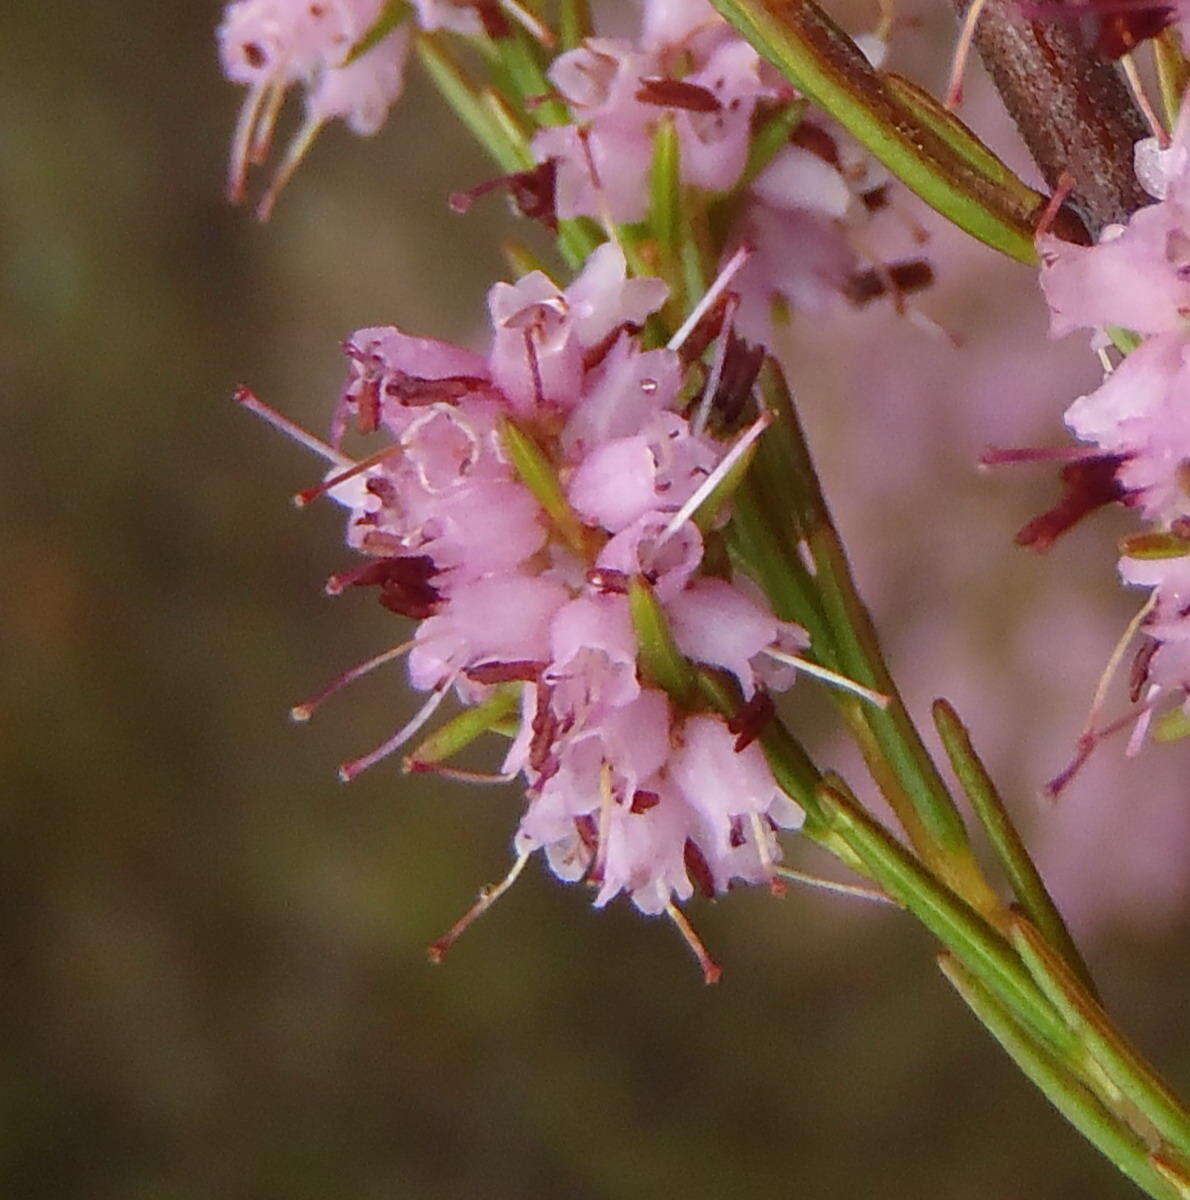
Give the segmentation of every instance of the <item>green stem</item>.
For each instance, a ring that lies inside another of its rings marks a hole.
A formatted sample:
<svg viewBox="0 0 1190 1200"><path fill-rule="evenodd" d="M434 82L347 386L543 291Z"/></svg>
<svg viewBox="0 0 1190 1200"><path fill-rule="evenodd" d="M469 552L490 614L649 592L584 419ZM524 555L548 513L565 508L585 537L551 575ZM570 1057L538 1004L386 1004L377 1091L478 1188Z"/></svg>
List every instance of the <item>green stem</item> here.
<svg viewBox="0 0 1190 1200"><path fill-rule="evenodd" d="M1073 1126L1122 1172L1155 1200L1179 1200L1178 1192L1154 1166L1144 1142L1112 1113L1051 1054L1032 1037L990 991L953 957L944 954L940 959L941 969L980 1021L992 1034L1022 1071Z"/></svg>

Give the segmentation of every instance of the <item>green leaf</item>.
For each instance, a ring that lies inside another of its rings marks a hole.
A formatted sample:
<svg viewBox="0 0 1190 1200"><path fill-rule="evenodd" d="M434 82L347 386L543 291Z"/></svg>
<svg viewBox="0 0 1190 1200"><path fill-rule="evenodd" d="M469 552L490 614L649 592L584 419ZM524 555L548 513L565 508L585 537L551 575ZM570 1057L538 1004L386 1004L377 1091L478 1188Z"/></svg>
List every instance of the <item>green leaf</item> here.
<svg viewBox="0 0 1190 1200"><path fill-rule="evenodd" d="M408 0L386 0L374 22L352 46L341 66L349 65L373 48L399 24L410 16L412 11Z"/></svg>
<svg viewBox="0 0 1190 1200"><path fill-rule="evenodd" d="M694 668L679 650L662 607L647 582L639 576L630 580L628 595L630 613L638 644L640 667L645 680L664 690L680 708L687 708L694 698L697 682Z"/></svg>
<svg viewBox="0 0 1190 1200"><path fill-rule="evenodd" d="M945 108L930 94L909 80L893 73L882 73L881 78L889 93L944 142L950 149L991 183L1013 197L1021 211L1031 212L1043 210L1049 198L1025 184L951 111Z"/></svg>
<svg viewBox="0 0 1190 1200"><path fill-rule="evenodd" d="M680 253L680 242L683 232L680 160L680 143L672 114L666 113L659 122L654 136L650 178L650 203L648 220L651 232L662 254L663 272L666 278L672 278Z"/></svg>
<svg viewBox="0 0 1190 1200"><path fill-rule="evenodd" d="M494 57L502 65L507 79L528 117L539 126L566 125L571 119L566 105L554 96L555 89L546 76L540 54L540 44L523 28L516 24L509 34L493 41Z"/></svg>
<svg viewBox="0 0 1190 1200"><path fill-rule="evenodd" d="M505 684L497 687L491 696L473 706L466 708L421 742L405 759L405 770L414 772L440 763L460 752L484 733L498 728L516 711L521 689L519 684Z"/></svg>
<svg viewBox="0 0 1190 1200"><path fill-rule="evenodd" d="M1013 943L1030 973L1082 1044L1101 1066L1114 1084L1177 1150L1190 1154L1190 1115L1170 1089L1111 1023L1099 1004L1041 935L1026 922L1018 919L1010 929Z"/></svg>
<svg viewBox="0 0 1190 1200"><path fill-rule="evenodd" d="M1021 1070L1051 1102L1061 1115L1102 1154L1155 1200L1178 1200L1177 1193L1152 1166L1146 1145L1061 1063L1040 1044L979 980L952 956L944 954L939 957L940 968L980 1021L992 1034Z"/></svg>
<svg viewBox="0 0 1190 1200"><path fill-rule="evenodd" d="M945 699L937 699L933 706L934 721L952 765L1004 868L1018 901L1057 952L1068 962L1088 989L1094 991L1091 975L1022 840L995 786L972 744L969 733L951 705Z"/></svg>
<svg viewBox="0 0 1190 1200"><path fill-rule="evenodd" d="M564 51L576 48L585 38L591 36L593 26L588 0L561 0L559 11L559 40Z"/></svg>
<svg viewBox="0 0 1190 1200"><path fill-rule="evenodd" d="M901 902L995 992L997 996L1065 1058L1071 1054L1076 1041L1003 937L970 906L932 875L834 780L823 785L818 795L827 821L852 847L884 890Z"/></svg>
<svg viewBox="0 0 1190 1200"><path fill-rule="evenodd" d="M571 549L581 557L585 557L588 548L586 531L571 507L553 465L532 437L517 427L510 418L502 417L499 424L501 441L520 479L533 494L550 519L555 529Z"/></svg>
<svg viewBox="0 0 1190 1200"><path fill-rule="evenodd" d="M503 171L511 173L533 166L524 137L517 138L495 118L490 107L484 103L481 93L466 78L457 64L434 35L423 33L417 37L416 49L420 61L445 101L480 144Z"/></svg>
<svg viewBox="0 0 1190 1200"><path fill-rule="evenodd" d="M810 0L711 0L714 5L758 51L799 88L837 120L925 202L973 236L1021 262L1035 266L1033 212L1021 205L1019 190L998 185L970 163L970 154L960 154L896 97L850 39Z"/></svg>

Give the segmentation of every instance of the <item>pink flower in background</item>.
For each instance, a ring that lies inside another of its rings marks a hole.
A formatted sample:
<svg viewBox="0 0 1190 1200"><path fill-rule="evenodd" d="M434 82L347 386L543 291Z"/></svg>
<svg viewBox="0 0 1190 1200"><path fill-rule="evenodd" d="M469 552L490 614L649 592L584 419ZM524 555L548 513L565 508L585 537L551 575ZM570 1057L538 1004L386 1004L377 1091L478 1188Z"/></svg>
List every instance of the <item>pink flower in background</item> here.
<svg viewBox="0 0 1190 1200"><path fill-rule="evenodd" d="M409 23L400 24L352 62L347 61L352 50L381 16L384 0L237 0L227 6L217 33L221 61L227 78L248 88L233 138L227 191L234 203L243 199L248 166L263 162L269 153L274 127L287 90L297 83L304 87L305 119L284 154L273 181L258 205L258 214L264 219L321 128L330 120L339 118L362 137L377 133L402 90L409 45ZM462 25L473 17L474 9L460 9Z"/></svg>

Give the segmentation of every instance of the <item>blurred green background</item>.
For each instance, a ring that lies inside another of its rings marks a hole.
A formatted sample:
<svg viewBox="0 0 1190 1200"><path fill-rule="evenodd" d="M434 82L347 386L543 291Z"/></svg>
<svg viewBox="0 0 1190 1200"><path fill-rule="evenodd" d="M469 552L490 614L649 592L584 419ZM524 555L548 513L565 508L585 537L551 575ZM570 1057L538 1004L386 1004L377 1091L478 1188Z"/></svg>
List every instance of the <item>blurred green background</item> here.
<svg viewBox="0 0 1190 1200"><path fill-rule="evenodd" d="M320 582L347 560L336 510L293 511L287 496L318 477L320 465L234 408L228 396L241 380L311 428L322 428L342 370L337 341L359 325L390 322L462 341L475 336L507 217L498 201L452 217L442 197L489 171L415 80L388 127L371 142L329 130L265 228L221 200L225 151L240 94L220 78L211 39L218 6L165 0L86 5L52 0L8 7L0 56L0 473L6 585L0 593L3 943L0 1171L5 1195L22 1198L273 1197L560 1198L945 1197L949 1200L1074 1200L1127 1195L1127 1188L1031 1092L947 991L926 938L902 917L818 894L741 894L691 913L726 970L722 984L707 990L673 931L619 903L602 914L537 868L434 970L422 951L506 865L518 799L510 792L402 780L391 763L342 788L333 766L378 741L409 706L398 671L361 684L304 729L287 724L288 705L393 639L392 618L362 596L328 601ZM941 688L979 710L993 759L1028 815L1043 766L1060 766L1112 640L1134 603L1114 587L1108 526L1039 563L1011 550L1010 532L1051 498L1046 477L977 478L969 466L984 441L1053 438L1070 389L1094 376L1081 348L1048 349L1031 279L942 235L936 253L958 266L923 306L966 339L960 354L877 311L839 332L833 360L819 331L798 372L824 471L915 701ZM1180 884L1149 908L1145 881L1111 919L1084 909L1095 965L1124 1023L1182 1084L1190 1080L1185 1018L1186 913ZM1085 788L1129 817L1158 782L1185 804L1185 750L1107 765ZM954 32L945 13L924 8L904 25L905 63L936 86ZM1011 384L988 382L988 362L1014 329L1033 349ZM1079 851L1064 869L1100 892L1112 866ZM889 437L914 440L912 478L890 478ZM1053 658L1053 640L1026 611L1072 626L1069 658ZM1186 878L1187 841L1148 844ZM1090 827L1074 799L1071 837ZM975 78L972 111L991 111ZM965 396L987 400L968 420Z"/></svg>

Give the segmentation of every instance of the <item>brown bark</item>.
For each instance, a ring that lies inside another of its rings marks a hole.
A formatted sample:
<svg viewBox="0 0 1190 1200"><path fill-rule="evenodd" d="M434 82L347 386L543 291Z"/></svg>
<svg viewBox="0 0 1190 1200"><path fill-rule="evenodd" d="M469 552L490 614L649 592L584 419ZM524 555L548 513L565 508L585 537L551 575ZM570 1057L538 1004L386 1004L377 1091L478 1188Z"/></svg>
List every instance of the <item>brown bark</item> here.
<svg viewBox="0 0 1190 1200"><path fill-rule="evenodd" d="M1098 56L1073 21L1031 19L1022 14L1021 0L987 0L976 29L975 42L982 59L1048 185L1055 188L1064 170L1075 180L1069 203L1095 236L1108 223L1121 222L1152 199L1138 185L1133 168L1133 145L1149 131L1117 67ZM966 10L968 0L953 0L961 16Z"/></svg>

